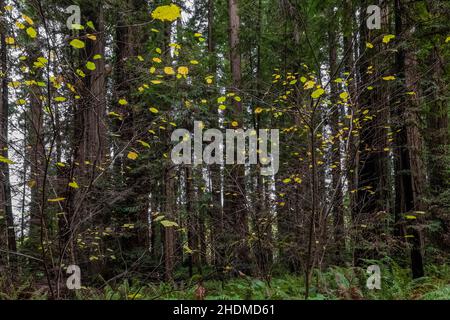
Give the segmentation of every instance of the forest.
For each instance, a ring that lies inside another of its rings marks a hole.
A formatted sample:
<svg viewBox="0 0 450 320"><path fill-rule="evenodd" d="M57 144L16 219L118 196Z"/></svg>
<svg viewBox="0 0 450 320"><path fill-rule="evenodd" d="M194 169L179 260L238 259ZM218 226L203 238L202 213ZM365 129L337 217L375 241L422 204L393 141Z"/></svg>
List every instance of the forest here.
<svg viewBox="0 0 450 320"><path fill-rule="evenodd" d="M0 300L149 300L164 299L211 300L373 300L450 300L450 64L450 1L439 0L0 0Z"/></svg>

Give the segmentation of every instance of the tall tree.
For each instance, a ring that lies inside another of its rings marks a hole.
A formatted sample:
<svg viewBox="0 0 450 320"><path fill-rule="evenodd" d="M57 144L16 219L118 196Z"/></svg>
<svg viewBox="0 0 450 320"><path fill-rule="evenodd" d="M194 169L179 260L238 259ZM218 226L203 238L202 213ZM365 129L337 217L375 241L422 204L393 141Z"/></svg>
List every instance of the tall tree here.
<svg viewBox="0 0 450 320"><path fill-rule="evenodd" d="M394 106L394 112L397 124L395 164L396 174L395 188L396 193L395 211L398 223L405 218L404 216L424 209L423 201L425 186L425 179L421 156L422 144L422 138L418 128L419 122L417 104L417 99L405 93L410 92L418 93L415 69L416 61L414 53L402 46L398 49L395 60L397 75L401 81ZM416 278L424 276L422 232L418 226L408 224L402 234L411 240L411 268L413 277ZM396 36L405 42L412 36L412 26L408 24L404 0L395 0L395 26Z"/></svg>
<svg viewBox="0 0 450 320"><path fill-rule="evenodd" d="M245 195L245 186L244 182L245 174L243 165L236 164L225 168L224 199L224 208L225 230L235 230L229 237L230 248L231 250L228 254L234 268L238 270L243 270L244 273L250 271L247 239L248 235L248 214L247 201ZM240 28L240 19L238 5L238 0L228 0L229 28L229 51L231 79L232 86L231 91L238 95L240 94L241 80ZM244 116L241 102L235 99L232 117L228 123L233 123L238 122L236 128L243 128ZM237 160L237 155L236 151L233 158Z"/></svg>
<svg viewBox="0 0 450 320"><path fill-rule="evenodd" d="M8 67L8 52L6 40L7 32L7 22L3 16L0 22L0 44L1 48L0 57L0 75L1 79L0 88L0 154L1 158L0 169L0 233L0 241L6 245L0 245L0 250L6 250L1 255L7 259L0 259L0 264L6 264L12 268L15 260L14 255L17 249L15 231L14 218L12 208L10 174L9 163L12 162L9 158L8 147L8 133L9 111L9 101L8 78L10 71ZM0 1L0 8L4 8L4 1Z"/></svg>

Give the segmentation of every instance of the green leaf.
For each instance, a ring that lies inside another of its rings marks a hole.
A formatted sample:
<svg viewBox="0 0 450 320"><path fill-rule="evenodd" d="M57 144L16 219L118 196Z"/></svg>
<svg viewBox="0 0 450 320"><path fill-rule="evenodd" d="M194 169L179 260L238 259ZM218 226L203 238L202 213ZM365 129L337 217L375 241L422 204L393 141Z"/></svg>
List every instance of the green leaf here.
<svg viewBox="0 0 450 320"><path fill-rule="evenodd" d="M85 47L85 43L82 41L78 39L73 39L70 43L70 45L74 47L75 48L80 49Z"/></svg>
<svg viewBox="0 0 450 320"><path fill-rule="evenodd" d="M88 21L86 24L88 27L94 30L95 30L95 29L94 25L92 21Z"/></svg>
<svg viewBox="0 0 450 320"><path fill-rule="evenodd" d="M92 71L96 69L96 67L95 63L94 63L90 61L89 60L86 64L86 67L87 69Z"/></svg>
<svg viewBox="0 0 450 320"><path fill-rule="evenodd" d="M314 91L313 92L311 95L311 97L315 99L318 98L324 94L325 90L321 88L318 89Z"/></svg>

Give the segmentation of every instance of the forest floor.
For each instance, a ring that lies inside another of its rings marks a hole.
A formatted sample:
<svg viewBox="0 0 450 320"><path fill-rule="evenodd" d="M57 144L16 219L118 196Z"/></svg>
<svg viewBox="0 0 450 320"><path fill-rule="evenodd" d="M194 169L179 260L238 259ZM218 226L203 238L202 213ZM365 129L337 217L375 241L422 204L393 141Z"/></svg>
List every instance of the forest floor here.
<svg viewBox="0 0 450 320"><path fill-rule="evenodd" d="M305 299L305 293L304 276L287 274L273 277L268 281L244 276L237 278L230 278L224 281L216 280L206 280L200 283L198 274L190 280L178 280L171 284L163 282L155 283L133 279L123 280L115 284L106 284L99 287L91 286L83 287L79 290L72 291L68 299L87 300L148 300L199 299L199 294L205 300L290 300ZM450 264L438 265L427 265L426 270L426 276L412 281L409 269L394 264L389 266L381 265L381 289L367 289L366 283L369 276L364 268L357 268L330 267L320 273L317 269L313 276L310 291L309 300L339 300L343 299L354 300L450 300ZM36 279L30 279L16 282L14 286L6 286L0 277L0 299L48 299L49 295L45 285L37 285Z"/></svg>
<svg viewBox="0 0 450 320"><path fill-rule="evenodd" d="M75 295L66 298L85 300L115 300L198 299L200 293L206 300L227 300L232 299L257 300L266 300L275 299L286 300L305 299L305 293L304 278L299 275L283 275L274 277L270 281L247 277L232 278L225 281L211 280L205 281L199 284L198 277L194 276L192 280L184 280L176 281L172 284L164 283L152 283L136 280L124 280L114 285L104 285L101 289L93 287L84 287L75 291ZM309 300L332 300L341 299L360 300L365 299L400 300L450 300L450 265L428 265L426 269L426 277L412 280L408 269L401 268L397 265L381 266L381 289L375 289L369 290L366 286L368 275L365 269L359 268L352 268L332 267L322 272L314 272L310 291ZM0 286L0 299L47 299L48 295L42 287L29 285L25 283L15 288L6 290Z"/></svg>

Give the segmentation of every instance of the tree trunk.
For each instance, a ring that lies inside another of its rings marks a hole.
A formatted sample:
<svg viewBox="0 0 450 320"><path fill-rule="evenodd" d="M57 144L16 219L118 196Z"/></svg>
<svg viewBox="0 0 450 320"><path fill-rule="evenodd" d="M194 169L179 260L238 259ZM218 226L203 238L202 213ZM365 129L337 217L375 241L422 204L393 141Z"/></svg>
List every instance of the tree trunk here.
<svg viewBox="0 0 450 320"><path fill-rule="evenodd" d="M337 103L338 91L338 86L336 82L332 80L330 93L333 110L332 108L330 117L331 133L333 140L331 155L331 176L332 176L330 197L331 205L333 209L332 215L334 220L334 237L336 257L337 261L340 262L345 249L344 224L343 191L341 165L341 146L339 132L340 113L341 113L340 107ZM328 34L329 40L329 55L330 79L337 77L338 68L337 61L337 36L335 30L334 32L335 25L331 24Z"/></svg>
<svg viewBox="0 0 450 320"><path fill-rule="evenodd" d="M225 182L224 189L225 193L224 204L224 219L226 220L225 229L230 234L228 242L232 245L228 254L232 265L235 270L239 270L245 273L250 271L247 240L248 232L247 211L244 180L245 174L243 165L236 164L225 166ZM232 89L234 93L239 94L241 83L241 60L239 42L240 19L238 11L238 0L228 0L229 18L230 67L231 66ZM238 127L242 129L244 120L242 106L239 101L234 101L233 120L238 122ZM237 154L236 149L234 154Z"/></svg>
<svg viewBox="0 0 450 320"><path fill-rule="evenodd" d="M9 251L6 255L2 252L0 256L6 258L5 260L0 258L0 265L5 264L11 267L11 271L14 275L13 268L18 267L15 263L16 257L13 253L17 252L16 242L14 220L11 199L11 190L9 168L8 160L0 162L0 244L0 249ZM3 159L8 159L8 132L9 110L8 85L8 77L9 73L8 66L8 62L7 47L5 39L6 28L3 18L0 24L0 43L1 47L0 58L0 72L1 76L0 93L0 153ZM3 8L4 2L0 0L0 8Z"/></svg>
<svg viewBox="0 0 450 320"><path fill-rule="evenodd" d="M405 218L404 214L414 214L414 211L420 211L424 209L423 198L425 179L421 158L422 140L418 127L418 104L416 98L405 93L413 91L417 94L414 66L415 62L415 55L401 46L398 50L396 56L396 71L401 83L397 91L398 95L394 106L394 112L398 126L396 137L396 153L395 157L396 181L396 197L395 210L397 223L402 224ZM411 267L413 278L424 276L422 245L422 233L418 225L408 222L404 229L405 234L411 241ZM411 30L404 16L406 8L401 0L395 0L395 27L396 35L402 41L406 41L411 34Z"/></svg>

